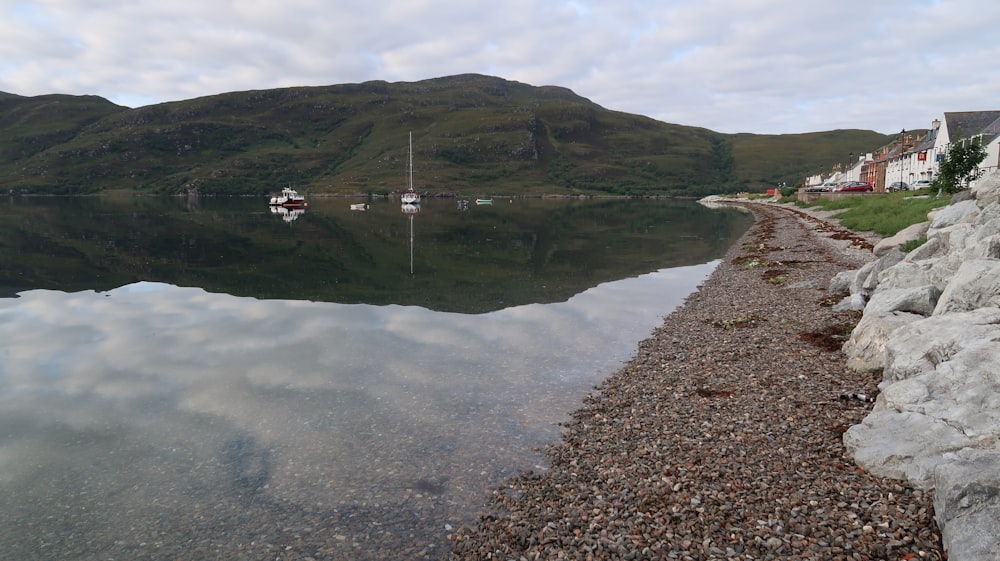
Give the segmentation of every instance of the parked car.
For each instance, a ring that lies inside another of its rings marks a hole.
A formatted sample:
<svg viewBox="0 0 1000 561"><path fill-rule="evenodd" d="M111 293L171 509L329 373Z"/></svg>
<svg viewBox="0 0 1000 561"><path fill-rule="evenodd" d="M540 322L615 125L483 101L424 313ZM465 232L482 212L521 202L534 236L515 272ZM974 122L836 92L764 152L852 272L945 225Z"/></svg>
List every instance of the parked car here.
<svg viewBox="0 0 1000 561"><path fill-rule="evenodd" d="M910 187L910 190L930 189L931 185L931 180L918 180L913 183Z"/></svg>
<svg viewBox="0 0 1000 561"><path fill-rule="evenodd" d="M835 190L837 192L872 192L874 189L871 183L859 181L850 181L839 184Z"/></svg>
<svg viewBox="0 0 1000 561"><path fill-rule="evenodd" d="M898 181L891 184L887 187L887 191L893 192L903 190L909 190L910 186L905 182Z"/></svg>
<svg viewBox="0 0 1000 561"><path fill-rule="evenodd" d="M831 192L835 189L838 184L834 182L826 182L820 185L808 187L805 190L805 192Z"/></svg>

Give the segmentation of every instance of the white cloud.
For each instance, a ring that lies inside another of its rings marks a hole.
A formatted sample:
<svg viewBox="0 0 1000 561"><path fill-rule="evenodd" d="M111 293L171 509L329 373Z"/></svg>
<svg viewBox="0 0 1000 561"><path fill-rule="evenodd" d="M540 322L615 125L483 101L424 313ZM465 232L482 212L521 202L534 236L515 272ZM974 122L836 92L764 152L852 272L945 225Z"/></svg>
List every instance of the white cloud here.
<svg viewBox="0 0 1000 561"><path fill-rule="evenodd" d="M884 132L924 126L947 110L996 109L993 93L1000 88L999 53L989 26L1000 19L1000 4L986 0L967 0L806 3L797 0L561 1L516 0L480 3L451 0L290 1L222 3L187 0L130 3L68 0L4 0L0 31L0 90L26 95L49 93L98 94L121 104L151 103L239 90L359 82L370 80L411 81L470 72L490 74L535 85L561 85L610 109L647 115L661 120L727 132L780 133L863 127Z"/></svg>

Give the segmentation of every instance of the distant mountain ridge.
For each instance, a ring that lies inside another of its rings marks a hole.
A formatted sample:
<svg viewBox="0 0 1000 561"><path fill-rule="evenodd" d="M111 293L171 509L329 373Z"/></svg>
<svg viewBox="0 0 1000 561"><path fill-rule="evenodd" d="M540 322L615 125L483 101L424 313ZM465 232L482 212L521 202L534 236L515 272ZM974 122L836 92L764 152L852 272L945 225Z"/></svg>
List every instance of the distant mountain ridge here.
<svg viewBox="0 0 1000 561"><path fill-rule="evenodd" d="M124 189L159 194L260 195L290 184L310 194L390 193L404 189L407 134L413 132L415 184L427 194L530 194L688 195L755 190L782 182L792 184L848 158L846 154L872 151L891 138L873 131L845 130L793 135L724 134L606 109L560 86L534 86L490 76L467 74L412 82L382 82L233 92L130 109L96 96L47 95L28 97L0 92L0 189L26 193L77 194Z"/></svg>

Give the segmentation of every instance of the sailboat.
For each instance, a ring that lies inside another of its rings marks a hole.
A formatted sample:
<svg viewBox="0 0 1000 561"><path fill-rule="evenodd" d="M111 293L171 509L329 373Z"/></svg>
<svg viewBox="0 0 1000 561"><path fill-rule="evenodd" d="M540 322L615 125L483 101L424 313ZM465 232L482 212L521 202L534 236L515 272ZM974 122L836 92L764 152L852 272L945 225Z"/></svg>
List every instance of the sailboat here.
<svg viewBox="0 0 1000 561"><path fill-rule="evenodd" d="M413 186L413 164L412 141L412 131L409 135L408 164L408 189L401 195L401 210L404 215L407 215L409 226L409 246L410 274L413 275L413 251L414 241L413 224L415 215L420 212L420 195L415 190Z"/></svg>
<svg viewBox="0 0 1000 561"><path fill-rule="evenodd" d="M409 135L408 171L408 190L401 195L401 200L404 205L408 204L412 205L419 204L420 200L420 195L414 190L413 183L413 165L412 142L412 131Z"/></svg>

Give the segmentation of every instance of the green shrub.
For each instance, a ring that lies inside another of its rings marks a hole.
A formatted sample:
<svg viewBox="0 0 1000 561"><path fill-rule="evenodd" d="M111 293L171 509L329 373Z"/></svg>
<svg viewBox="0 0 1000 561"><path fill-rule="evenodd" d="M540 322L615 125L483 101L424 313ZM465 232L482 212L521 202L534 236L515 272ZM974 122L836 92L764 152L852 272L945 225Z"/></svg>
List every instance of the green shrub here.
<svg viewBox="0 0 1000 561"><path fill-rule="evenodd" d="M939 165L939 171L932 183L932 187L944 192L953 193L966 189L970 181L978 176L979 171L978 166L986 157L986 151L980 140L964 140L960 139L948 149Z"/></svg>

